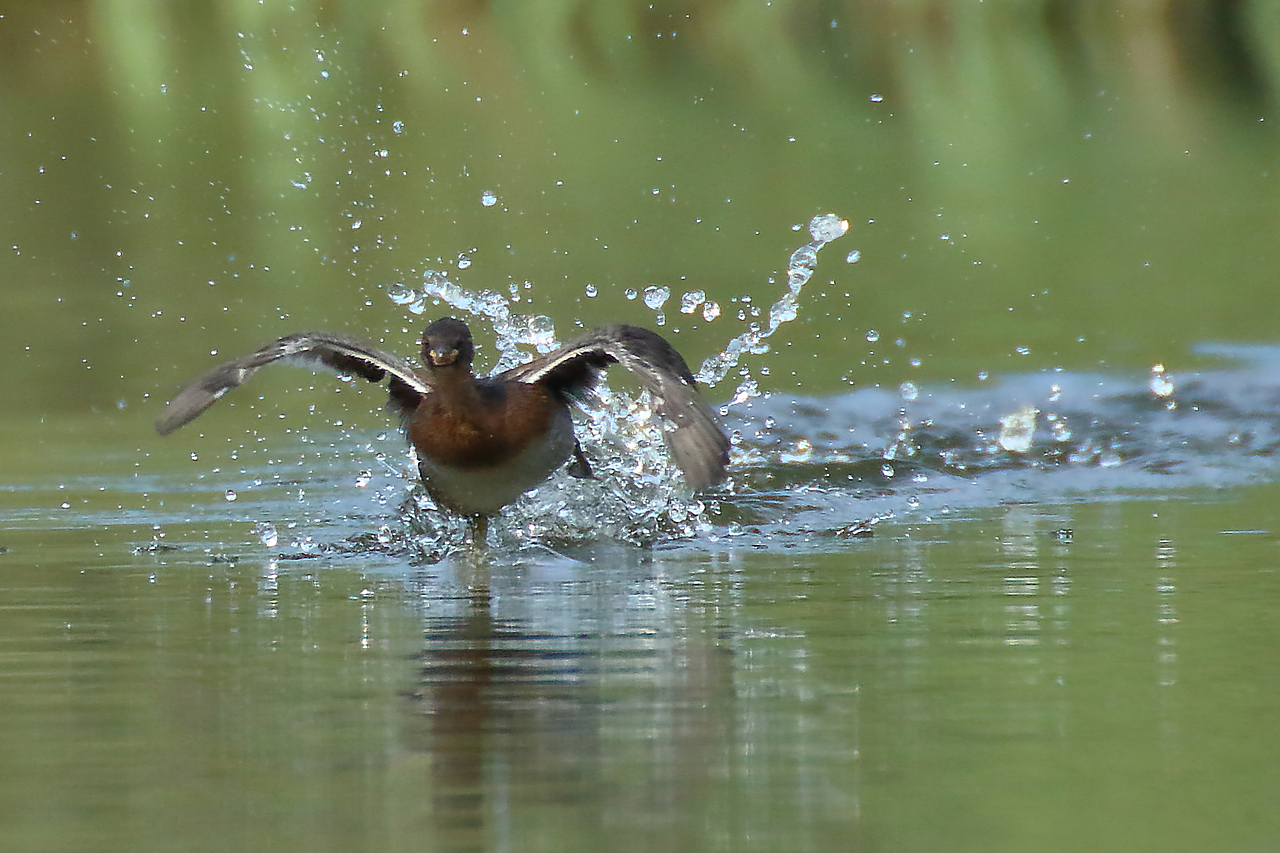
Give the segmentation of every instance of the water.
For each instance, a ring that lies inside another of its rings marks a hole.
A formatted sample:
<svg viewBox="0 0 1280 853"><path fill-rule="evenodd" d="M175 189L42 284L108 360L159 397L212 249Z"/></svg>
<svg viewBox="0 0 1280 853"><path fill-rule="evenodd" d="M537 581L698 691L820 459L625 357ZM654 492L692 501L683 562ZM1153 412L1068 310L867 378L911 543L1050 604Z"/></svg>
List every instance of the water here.
<svg viewBox="0 0 1280 853"><path fill-rule="evenodd" d="M780 535L794 525L831 529L855 514L889 513L907 519L1023 501L1054 504L1159 495L1171 498L1190 492L1275 480L1280 421L1272 402L1280 397L1276 380L1280 352L1273 347L1207 346L1202 349L1227 358L1232 366L1185 375L1169 397L1154 393L1146 377L1049 373L995 377L974 388L923 386L909 399L882 389L867 389L825 399L767 399L748 406L756 425L736 449L745 460L734 482L742 488L736 507L753 507L776 524ZM823 500L787 493L796 488L822 487ZM803 465L787 464L800 442L808 449ZM885 473L878 460L895 459L892 475Z"/></svg>
<svg viewBox="0 0 1280 853"><path fill-rule="evenodd" d="M1139 850L1271 850L1279 847L1277 712L1276 344L1275 29L1257 15L1243 41L1232 16L1203 16L1193 41L1169 2L1127 6L1124 27L1064 3L1019 17L954 3L945 16L903 16L876 4L701 4L416 4L365 15L317 15L313 4L223 0L216 15L158 15L136 4L10 4L0 70L5 371L0 388L0 848L19 850ZM640 398L621 376L579 417L608 482L552 482L503 515L486 562L456 548L461 533L414 488L412 463L375 390L286 369L264 371L176 436L156 437L151 421L180 380L295 329L345 330L412 358L422 326L439 312L471 317L485 368L510 365L601 322L658 326L703 374L735 440L731 481L697 503L681 490ZM813 247L812 216L849 220L849 235Z"/></svg>
<svg viewBox="0 0 1280 853"><path fill-rule="evenodd" d="M0 785L0 819L14 848L168 849L196 837L204 849L660 849L664 850L1053 849L1085 837L1095 846L1268 848L1280 833L1271 811L1278 754L1265 738L1277 702L1272 599L1280 592L1274 529L1280 350L1263 346L1202 346L1219 367L1197 371L995 374L970 386L921 382L912 394L872 387L824 397L754 395L730 407L725 422L735 437L732 477L723 489L696 502L679 490L658 435L630 428L649 419L643 397L608 388L581 422L586 443L611 473L600 484L558 477L503 513L487 557L459 548L460 524L432 510L394 433L309 425L289 439L189 454L185 470L166 470L142 452L67 456L84 473L2 492L5 689L0 696L0 746L12 771ZM469 291L432 272L423 291L393 299L492 320L507 334L498 359L523 359L557 344L554 326L495 293Z"/></svg>
<svg viewBox="0 0 1280 853"><path fill-rule="evenodd" d="M59 531L39 514L6 513L1 649L7 649L0 740L10 772L0 784L0 819L14 848L162 849L191 838L203 849L502 849L825 850L876 845L913 849L1046 848L1086 836L1136 849L1222 843L1234 849L1266 849L1279 831L1270 811L1275 747L1259 737L1275 712L1276 571L1272 484L1218 498L1202 489L1151 499L978 507L927 522L880 522L871 536L796 551L800 531L763 549L728 542L644 549L598 543L559 554L543 549L418 565L365 550L358 554L280 549L216 499L164 523L168 546L131 554L129 544L156 535L144 519L104 507L80 514L86 524ZM329 502L344 477L317 476L305 509L295 500L267 501L252 514L295 519L319 535L348 519L352 505ZM186 486L151 482L149 495L179 503ZM103 505L137 500L111 485ZM1221 623L1242 643L1223 644Z"/></svg>
<svg viewBox="0 0 1280 853"><path fill-rule="evenodd" d="M164 849L194 837L207 849L660 849L665 850L1062 849L1083 838L1095 847L1268 849L1280 833L1271 811L1278 754L1265 738L1277 701L1272 600L1280 591L1274 546L1280 349L1235 345L1201 347L1221 366L1194 372L994 374L970 387L921 382L912 394L872 387L824 397L753 396L728 409L735 442L731 482L700 505L678 491L669 468L637 477L624 460L664 452L657 435L635 447L625 425L645 420L644 400L609 389L582 426L590 448L618 465L616 486L558 478L503 514L487 557L437 545L456 533L414 488L409 460L390 434L308 426L297 448L252 446L194 455L186 472L158 470L141 454L99 458L88 474L6 493L2 648L12 649L0 711L7 767L0 819L20 848ZM432 298L513 331L499 358L522 358L556 344L555 330L492 293L472 292L429 274Z"/></svg>

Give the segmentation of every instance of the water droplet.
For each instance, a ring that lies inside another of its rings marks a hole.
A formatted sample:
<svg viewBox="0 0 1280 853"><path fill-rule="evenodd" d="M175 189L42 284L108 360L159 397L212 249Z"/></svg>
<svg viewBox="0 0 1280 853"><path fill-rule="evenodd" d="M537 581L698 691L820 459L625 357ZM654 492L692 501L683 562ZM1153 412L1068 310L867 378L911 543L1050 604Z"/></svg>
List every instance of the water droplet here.
<svg viewBox="0 0 1280 853"><path fill-rule="evenodd" d="M791 256L789 262L788 271L809 270L816 266L817 260L817 252L812 244L807 244L796 249Z"/></svg>
<svg viewBox="0 0 1280 853"><path fill-rule="evenodd" d="M588 283L584 289L585 296L592 299L598 295L598 289L594 284Z"/></svg>
<svg viewBox="0 0 1280 853"><path fill-rule="evenodd" d="M532 345L541 352L547 353L557 345L554 322L551 318L545 315L534 315L528 317L525 321L523 330L519 337L524 341Z"/></svg>
<svg viewBox="0 0 1280 853"><path fill-rule="evenodd" d="M197 453L195 452L191 452L190 457L192 461L198 461L199 458Z"/></svg>
<svg viewBox="0 0 1280 853"><path fill-rule="evenodd" d="M684 293L681 298L680 307L681 314L693 314L705 302L705 291L697 290Z"/></svg>
<svg viewBox="0 0 1280 853"><path fill-rule="evenodd" d="M880 339L880 335L878 331L873 329L867 331L865 336L867 341L871 343L875 343Z"/></svg>
<svg viewBox="0 0 1280 853"><path fill-rule="evenodd" d="M729 406L739 405L747 400L760 395L757 381L752 378L748 377L741 382L738 386L733 397L730 401Z"/></svg>
<svg viewBox="0 0 1280 853"><path fill-rule="evenodd" d="M824 244L843 236L849 229L849 224L847 220L842 219L834 214L829 213L816 216L809 222L809 231L814 240Z"/></svg>
<svg viewBox="0 0 1280 853"><path fill-rule="evenodd" d="M389 298L397 305L405 305L414 301L418 295L418 291L412 288L407 287L401 283L393 283L386 286Z"/></svg>
<svg viewBox="0 0 1280 853"><path fill-rule="evenodd" d="M860 250L853 250L846 255L845 261L849 264L856 264L860 259Z"/></svg>
<svg viewBox="0 0 1280 853"><path fill-rule="evenodd" d="M919 391L917 386L912 382L908 381L900 384L899 389L900 394L903 399L909 401L913 401L917 399L919 395Z"/></svg>
<svg viewBox="0 0 1280 853"><path fill-rule="evenodd" d="M780 300L771 307L770 312L770 327L775 328L780 324L793 321L798 315L798 304L793 300L785 300Z"/></svg>
<svg viewBox="0 0 1280 853"><path fill-rule="evenodd" d="M402 120L397 120L392 123L392 128L394 133L398 134L403 133L405 124Z"/></svg>
<svg viewBox="0 0 1280 853"><path fill-rule="evenodd" d="M707 301L702 307L702 314L705 321L710 322L721 316L721 308L718 302L712 301Z"/></svg>
<svg viewBox="0 0 1280 853"><path fill-rule="evenodd" d="M236 493L233 489L227 489L225 492L225 500L228 502L234 502L238 497Z"/></svg>
<svg viewBox="0 0 1280 853"><path fill-rule="evenodd" d="M254 525L254 533L262 544L267 547L275 547L278 542L278 533L274 525L268 522L260 522Z"/></svg>
<svg viewBox="0 0 1280 853"><path fill-rule="evenodd" d="M643 300L647 307L656 311L662 308L670 296L670 288L665 286L651 286L645 287Z"/></svg>
<svg viewBox="0 0 1280 853"><path fill-rule="evenodd" d="M357 477L355 481L355 487L364 489L372 479L372 472L368 470L362 470Z"/></svg>
<svg viewBox="0 0 1280 853"><path fill-rule="evenodd" d="M1149 386L1153 394L1160 398L1168 398L1174 393L1175 387L1172 378L1167 375L1163 364L1157 364L1152 367L1152 375L1150 381Z"/></svg>
<svg viewBox="0 0 1280 853"><path fill-rule="evenodd" d="M472 264L472 260L468 253L459 253L456 264L459 270L465 270Z"/></svg>
<svg viewBox="0 0 1280 853"><path fill-rule="evenodd" d="M497 202L497 196L492 190L485 190L481 196L481 204L485 207L493 207Z"/></svg>
<svg viewBox="0 0 1280 853"><path fill-rule="evenodd" d="M880 471L881 475L887 479L892 479L895 473L893 465L887 463L882 464Z"/></svg>
<svg viewBox="0 0 1280 853"><path fill-rule="evenodd" d="M632 288L626 288L624 291L624 297L628 300L634 300L637 298L638 294L636 290Z"/></svg>
<svg viewBox="0 0 1280 853"><path fill-rule="evenodd" d="M878 93L874 93L869 96L869 101L873 103L881 103L883 100L883 96Z"/></svg>

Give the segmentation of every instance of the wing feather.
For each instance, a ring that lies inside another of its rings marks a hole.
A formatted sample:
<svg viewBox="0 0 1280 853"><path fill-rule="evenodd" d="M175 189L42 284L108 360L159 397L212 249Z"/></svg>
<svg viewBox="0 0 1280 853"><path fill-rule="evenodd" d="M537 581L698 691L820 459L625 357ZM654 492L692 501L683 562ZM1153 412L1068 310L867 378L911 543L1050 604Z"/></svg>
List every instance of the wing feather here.
<svg viewBox="0 0 1280 853"><path fill-rule="evenodd" d="M228 391L243 384L260 368L278 361L285 361L314 369L327 368L339 373L356 375L375 383L389 377L390 404L402 412L410 411L430 388L424 379L403 361L361 340L331 333L311 332L285 336L248 355L223 363L188 383L168 404L155 425L160 435L166 435L190 422L211 406Z"/></svg>
<svg viewBox="0 0 1280 853"><path fill-rule="evenodd" d="M693 490L702 490L722 480L728 460L729 441L715 420L710 409L699 397L695 380L682 356L661 336L649 330L630 325L611 325L595 329L554 351L503 373L500 378L531 383L543 383L569 395L579 393L592 385L602 370L615 362L626 369L657 399L657 413L672 425L663 433L670 452Z"/></svg>

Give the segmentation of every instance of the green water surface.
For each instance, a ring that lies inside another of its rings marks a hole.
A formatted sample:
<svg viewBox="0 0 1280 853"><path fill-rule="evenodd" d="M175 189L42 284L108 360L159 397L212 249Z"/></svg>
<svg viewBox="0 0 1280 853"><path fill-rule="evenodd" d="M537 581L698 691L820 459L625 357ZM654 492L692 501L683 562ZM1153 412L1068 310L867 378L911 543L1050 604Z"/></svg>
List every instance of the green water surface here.
<svg viewBox="0 0 1280 853"><path fill-rule="evenodd" d="M424 563L381 551L305 558L292 543L370 533L397 515L352 484L380 447L403 463L379 394L301 372L267 372L187 430L161 440L150 426L164 400L190 375L288 332L317 327L364 335L409 356L423 320L387 299L387 288L444 268L464 288L498 290L514 311L548 314L564 338L580 323L631 322L661 329L696 366L769 312L811 216L833 211L852 229L824 250L795 318L708 396L719 405L748 377L766 392L821 400L854 387L980 389L1011 374L1145 376L1158 363L1179 377L1216 363L1197 344L1274 344L1280 317L1276 114L1280 21L1267 3L1120 4L445 2L354 4L229 0L202 4L0 2L0 553L0 849L17 851L336 850L1276 850L1280 845L1277 483L1112 488L1047 502L994 499L897 515L860 540L818 530L740 541L715 525L699 539L644 548L605 542ZM848 485L778 463L751 481L779 480L820 510L848 497ZM680 296L700 289L721 315L681 314ZM642 297L646 287L670 288L661 316ZM351 444L308 441L337 421ZM477 323L481 363L493 363L492 333ZM269 520L281 533L271 547L255 525Z"/></svg>

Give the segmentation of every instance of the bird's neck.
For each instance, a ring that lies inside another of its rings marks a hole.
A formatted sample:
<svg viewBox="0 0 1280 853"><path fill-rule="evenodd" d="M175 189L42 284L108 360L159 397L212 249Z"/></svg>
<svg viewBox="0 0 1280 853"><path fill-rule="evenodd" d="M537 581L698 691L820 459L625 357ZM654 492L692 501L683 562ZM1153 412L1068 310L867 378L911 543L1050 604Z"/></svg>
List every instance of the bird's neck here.
<svg viewBox="0 0 1280 853"><path fill-rule="evenodd" d="M456 365L434 371L432 381L433 392L453 403L465 405L481 401L480 385L469 369Z"/></svg>

